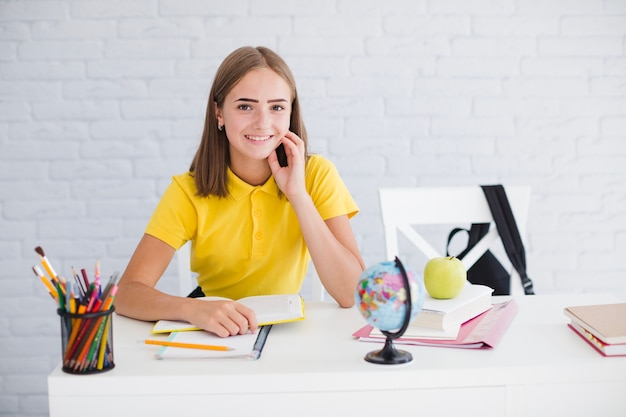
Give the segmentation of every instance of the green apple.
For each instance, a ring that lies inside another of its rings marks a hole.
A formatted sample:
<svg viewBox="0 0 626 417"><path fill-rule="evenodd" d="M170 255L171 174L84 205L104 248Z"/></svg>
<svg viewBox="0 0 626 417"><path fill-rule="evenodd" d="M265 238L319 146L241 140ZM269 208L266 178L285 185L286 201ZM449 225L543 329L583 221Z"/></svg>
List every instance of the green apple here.
<svg viewBox="0 0 626 417"><path fill-rule="evenodd" d="M439 299L450 299L456 297L462 290L466 284L467 276L467 272L463 263L457 258L452 255L447 257L436 257L431 259L426 263L423 276L425 288L432 298Z"/></svg>

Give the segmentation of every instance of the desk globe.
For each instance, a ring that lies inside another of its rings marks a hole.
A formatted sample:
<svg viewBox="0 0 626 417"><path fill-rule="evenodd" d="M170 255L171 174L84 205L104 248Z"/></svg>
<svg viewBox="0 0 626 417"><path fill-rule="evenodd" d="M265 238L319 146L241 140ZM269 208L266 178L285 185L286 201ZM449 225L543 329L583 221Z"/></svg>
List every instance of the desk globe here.
<svg viewBox="0 0 626 417"><path fill-rule="evenodd" d="M425 292L423 284L413 271L405 269L401 261L396 256L395 261L386 261L375 264L367 268L362 274L358 282L355 292L355 301L361 314L370 325L380 330L386 337L385 345L382 350L370 352L364 357L366 361L379 364L397 364L406 363L412 361L412 356L409 352L397 350L393 344L393 340L403 335L412 319L418 315L422 308L424 302Z"/></svg>

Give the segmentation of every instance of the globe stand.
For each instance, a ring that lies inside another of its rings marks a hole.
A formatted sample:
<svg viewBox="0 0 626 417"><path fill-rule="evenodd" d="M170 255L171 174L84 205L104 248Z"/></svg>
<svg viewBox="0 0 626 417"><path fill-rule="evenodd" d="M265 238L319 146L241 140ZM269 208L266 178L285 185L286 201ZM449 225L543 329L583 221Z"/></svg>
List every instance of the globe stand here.
<svg viewBox="0 0 626 417"><path fill-rule="evenodd" d="M397 332L393 333L386 331L381 331L386 337L385 345L381 350L369 352L364 358L366 361L377 364L400 364L407 363L413 360L412 354L406 351L396 349L393 340L400 337L405 333L410 321L412 307L411 292L408 277L404 267L400 260L396 256L395 263L401 273L403 280L403 285L407 296L405 304L405 315L402 326Z"/></svg>
<svg viewBox="0 0 626 417"><path fill-rule="evenodd" d="M366 354L364 359L369 362L379 364L400 364L407 363L413 360L412 354L406 351L398 350L395 347L391 338L386 334L387 338L383 349L377 351L373 351Z"/></svg>

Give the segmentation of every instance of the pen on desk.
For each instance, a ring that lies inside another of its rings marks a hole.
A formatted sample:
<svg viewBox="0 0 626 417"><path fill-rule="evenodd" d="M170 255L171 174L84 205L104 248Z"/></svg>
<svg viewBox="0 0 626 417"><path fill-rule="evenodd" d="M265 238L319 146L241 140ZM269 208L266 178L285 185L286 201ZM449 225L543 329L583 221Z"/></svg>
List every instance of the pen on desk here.
<svg viewBox="0 0 626 417"><path fill-rule="evenodd" d="M229 351L234 349L228 346L210 345L178 342L161 340L149 339L145 339L145 344L173 347L183 348L200 349L204 350L225 351Z"/></svg>
<svg viewBox="0 0 626 417"><path fill-rule="evenodd" d="M256 340L251 353L250 354L250 359L256 360L260 358L261 354L269 333L273 325L266 325L260 327L259 333Z"/></svg>

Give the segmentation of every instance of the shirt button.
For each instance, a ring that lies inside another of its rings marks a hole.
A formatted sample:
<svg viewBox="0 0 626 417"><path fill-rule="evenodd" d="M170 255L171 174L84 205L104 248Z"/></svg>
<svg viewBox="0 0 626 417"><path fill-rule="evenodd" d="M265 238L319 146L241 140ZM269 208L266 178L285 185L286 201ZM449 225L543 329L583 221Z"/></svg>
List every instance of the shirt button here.
<svg viewBox="0 0 626 417"><path fill-rule="evenodd" d="M263 236L261 232L257 232L255 235L255 239L260 240L261 240Z"/></svg>
<svg viewBox="0 0 626 417"><path fill-rule="evenodd" d="M254 215L255 217L259 217L261 216L261 212L260 210L256 210L255 212L254 210Z"/></svg>

